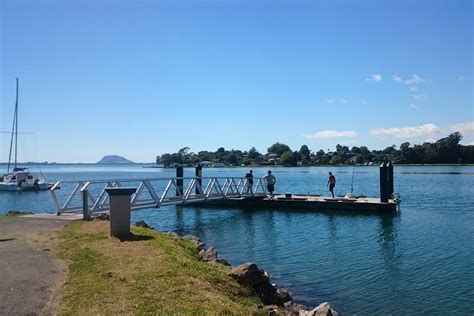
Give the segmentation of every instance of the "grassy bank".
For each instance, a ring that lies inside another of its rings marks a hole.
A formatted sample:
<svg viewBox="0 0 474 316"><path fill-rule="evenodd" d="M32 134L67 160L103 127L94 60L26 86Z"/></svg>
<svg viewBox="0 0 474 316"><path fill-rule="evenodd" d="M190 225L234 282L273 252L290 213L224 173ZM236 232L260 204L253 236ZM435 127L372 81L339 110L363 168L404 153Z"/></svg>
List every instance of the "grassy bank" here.
<svg viewBox="0 0 474 316"><path fill-rule="evenodd" d="M193 243L187 240L177 239L171 235L133 226L132 230L136 237L134 241L123 241L108 237L108 222L95 221L91 222L74 221L68 224L60 234L58 252L59 257L68 263L69 269L66 282L59 291L58 313L65 314L164 314L183 314L209 313L214 314L247 314L264 313L259 299L252 295L250 289L243 287L227 275L225 266L199 261L195 255Z"/></svg>

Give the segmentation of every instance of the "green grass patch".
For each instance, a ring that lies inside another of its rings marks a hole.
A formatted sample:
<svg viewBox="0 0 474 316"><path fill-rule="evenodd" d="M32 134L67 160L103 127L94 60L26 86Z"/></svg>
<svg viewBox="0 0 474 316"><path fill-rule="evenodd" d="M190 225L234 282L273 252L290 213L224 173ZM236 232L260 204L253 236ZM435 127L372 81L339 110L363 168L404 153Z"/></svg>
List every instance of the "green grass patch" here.
<svg viewBox="0 0 474 316"><path fill-rule="evenodd" d="M192 241L177 239L170 235L143 228L132 227L132 230L138 240L122 242L108 236L108 222L89 222L75 221L70 223L60 232L58 252L59 257L68 263L69 269L66 282L59 291L58 314L70 315L97 314L105 315L120 314L253 314L264 314L264 310L258 307L262 305L259 299L247 288L240 285L227 275L226 266L199 261L195 255Z"/></svg>

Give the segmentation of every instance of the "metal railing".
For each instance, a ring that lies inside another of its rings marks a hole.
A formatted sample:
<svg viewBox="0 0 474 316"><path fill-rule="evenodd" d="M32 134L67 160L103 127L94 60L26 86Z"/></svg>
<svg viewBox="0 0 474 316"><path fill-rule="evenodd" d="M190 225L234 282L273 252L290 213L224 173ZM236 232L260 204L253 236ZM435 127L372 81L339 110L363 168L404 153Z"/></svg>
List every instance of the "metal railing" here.
<svg viewBox="0 0 474 316"><path fill-rule="evenodd" d="M202 177L176 178L114 179L102 180L58 181L50 190L54 204L57 209L57 214L83 212L85 217L97 213L109 211L109 198L105 189L111 187L135 187L136 191L131 197L131 210L150 208L157 208L168 205L179 205L231 198L254 197L265 196L267 192L263 179L254 179L255 184L250 186L246 178L226 177Z"/></svg>

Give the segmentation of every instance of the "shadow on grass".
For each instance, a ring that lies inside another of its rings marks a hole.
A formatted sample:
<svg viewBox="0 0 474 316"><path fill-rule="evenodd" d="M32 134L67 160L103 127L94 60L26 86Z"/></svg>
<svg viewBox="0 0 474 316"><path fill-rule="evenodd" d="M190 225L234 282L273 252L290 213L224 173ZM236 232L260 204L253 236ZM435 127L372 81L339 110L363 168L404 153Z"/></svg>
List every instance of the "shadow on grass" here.
<svg viewBox="0 0 474 316"><path fill-rule="evenodd" d="M153 236L143 235L138 235L131 233L129 235L125 236L116 236L121 242L128 241L142 241L151 240L155 238Z"/></svg>

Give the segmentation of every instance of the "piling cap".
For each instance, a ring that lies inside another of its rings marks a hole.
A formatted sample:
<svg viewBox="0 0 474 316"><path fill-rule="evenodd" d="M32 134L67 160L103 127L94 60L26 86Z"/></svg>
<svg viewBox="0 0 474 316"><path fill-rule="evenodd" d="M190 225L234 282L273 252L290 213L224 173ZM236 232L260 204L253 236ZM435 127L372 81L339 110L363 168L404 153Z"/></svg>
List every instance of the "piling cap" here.
<svg viewBox="0 0 474 316"><path fill-rule="evenodd" d="M385 168L387 166L385 162L381 162L383 163L380 165L381 168Z"/></svg>

